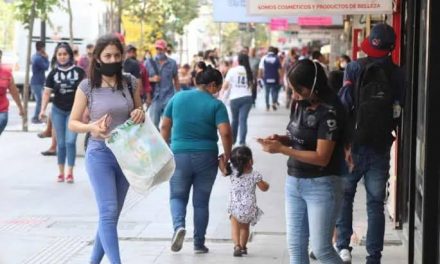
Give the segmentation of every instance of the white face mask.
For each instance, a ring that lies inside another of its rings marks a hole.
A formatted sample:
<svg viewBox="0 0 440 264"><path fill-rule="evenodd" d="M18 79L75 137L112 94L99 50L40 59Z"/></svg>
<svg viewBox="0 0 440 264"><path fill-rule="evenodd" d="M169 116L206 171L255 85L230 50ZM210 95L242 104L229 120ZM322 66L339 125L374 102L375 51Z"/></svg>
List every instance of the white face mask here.
<svg viewBox="0 0 440 264"><path fill-rule="evenodd" d="M340 67L342 68L346 68L347 64L348 63L344 61L340 63Z"/></svg>

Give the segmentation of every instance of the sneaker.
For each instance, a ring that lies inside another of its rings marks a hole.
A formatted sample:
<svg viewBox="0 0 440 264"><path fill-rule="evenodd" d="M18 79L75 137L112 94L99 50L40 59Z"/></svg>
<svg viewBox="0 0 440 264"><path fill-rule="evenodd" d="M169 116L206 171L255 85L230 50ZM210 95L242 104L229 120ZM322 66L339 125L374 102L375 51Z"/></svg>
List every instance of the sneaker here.
<svg viewBox="0 0 440 264"><path fill-rule="evenodd" d="M272 108L275 112L277 110L277 106L274 104L273 103Z"/></svg>
<svg viewBox="0 0 440 264"><path fill-rule="evenodd" d="M344 263L351 263L352 259L352 257L351 252L347 249L343 249L339 251L339 255Z"/></svg>
<svg viewBox="0 0 440 264"><path fill-rule="evenodd" d="M312 250L310 250L309 253L309 258L313 260L317 260L317 259Z"/></svg>
<svg viewBox="0 0 440 264"><path fill-rule="evenodd" d="M233 256L236 257L242 257L242 250L240 246L235 246L234 249Z"/></svg>
<svg viewBox="0 0 440 264"><path fill-rule="evenodd" d="M202 254L207 253L209 252L209 248L205 247L207 246L201 245L203 246L194 246L194 253L198 254Z"/></svg>
<svg viewBox="0 0 440 264"><path fill-rule="evenodd" d="M69 183L74 183L74 180L73 175L69 174L66 178L66 182Z"/></svg>
<svg viewBox="0 0 440 264"><path fill-rule="evenodd" d="M171 249L173 252L177 252L181 250L183 245L184 239L186 232L185 228L181 227L179 227L175 232L172 239Z"/></svg>
<svg viewBox="0 0 440 264"><path fill-rule="evenodd" d="M61 174L59 176L58 174L57 181L58 182L64 182L65 178L64 180L64 176L65 175Z"/></svg>

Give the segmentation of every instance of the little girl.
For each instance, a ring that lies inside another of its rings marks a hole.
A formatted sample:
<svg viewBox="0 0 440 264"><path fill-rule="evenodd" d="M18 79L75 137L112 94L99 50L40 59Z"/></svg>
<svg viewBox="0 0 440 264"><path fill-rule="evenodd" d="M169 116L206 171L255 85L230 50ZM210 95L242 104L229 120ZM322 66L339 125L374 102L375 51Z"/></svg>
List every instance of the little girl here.
<svg viewBox="0 0 440 264"><path fill-rule="evenodd" d="M240 257L244 254L247 254L247 249L246 245L248 241L250 224L255 225L263 213L257 206L256 201L255 187L258 186L260 190L265 191L269 190L269 184L262 180L262 175L253 169L253 161L251 149L243 145L233 149L231 155L231 161L233 169L229 168L229 164L225 164L224 159L221 158L219 163L220 169L225 177L230 175L231 187L228 211L231 220L232 238L235 244L233 256Z"/></svg>

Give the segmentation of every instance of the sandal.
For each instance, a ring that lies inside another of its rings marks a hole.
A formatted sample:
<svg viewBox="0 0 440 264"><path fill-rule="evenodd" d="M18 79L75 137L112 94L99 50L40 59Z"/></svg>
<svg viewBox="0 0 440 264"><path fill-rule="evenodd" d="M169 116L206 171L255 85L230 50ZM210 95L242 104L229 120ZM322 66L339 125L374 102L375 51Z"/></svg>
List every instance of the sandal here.
<svg viewBox="0 0 440 264"><path fill-rule="evenodd" d="M55 156L57 155L56 151L46 150L48 151L44 151L40 153L44 156Z"/></svg>
<svg viewBox="0 0 440 264"><path fill-rule="evenodd" d="M50 138L52 136L51 133L41 132L36 135L40 138Z"/></svg>
<svg viewBox="0 0 440 264"><path fill-rule="evenodd" d="M241 253L244 255L245 255L249 254L247 252L247 247L245 247L241 249Z"/></svg>
<svg viewBox="0 0 440 264"><path fill-rule="evenodd" d="M242 251L241 247L237 245L237 246L234 247L234 249L233 256L236 257L242 257Z"/></svg>

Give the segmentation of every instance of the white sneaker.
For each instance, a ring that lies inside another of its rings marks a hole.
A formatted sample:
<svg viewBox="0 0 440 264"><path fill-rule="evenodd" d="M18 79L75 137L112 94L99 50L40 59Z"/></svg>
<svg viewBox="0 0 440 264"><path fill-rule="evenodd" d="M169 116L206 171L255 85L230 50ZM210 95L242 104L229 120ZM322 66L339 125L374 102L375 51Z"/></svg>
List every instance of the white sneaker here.
<svg viewBox="0 0 440 264"><path fill-rule="evenodd" d="M352 257L351 252L347 249L342 249L339 253L339 255L344 263L351 263L352 259Z"/></svg>

